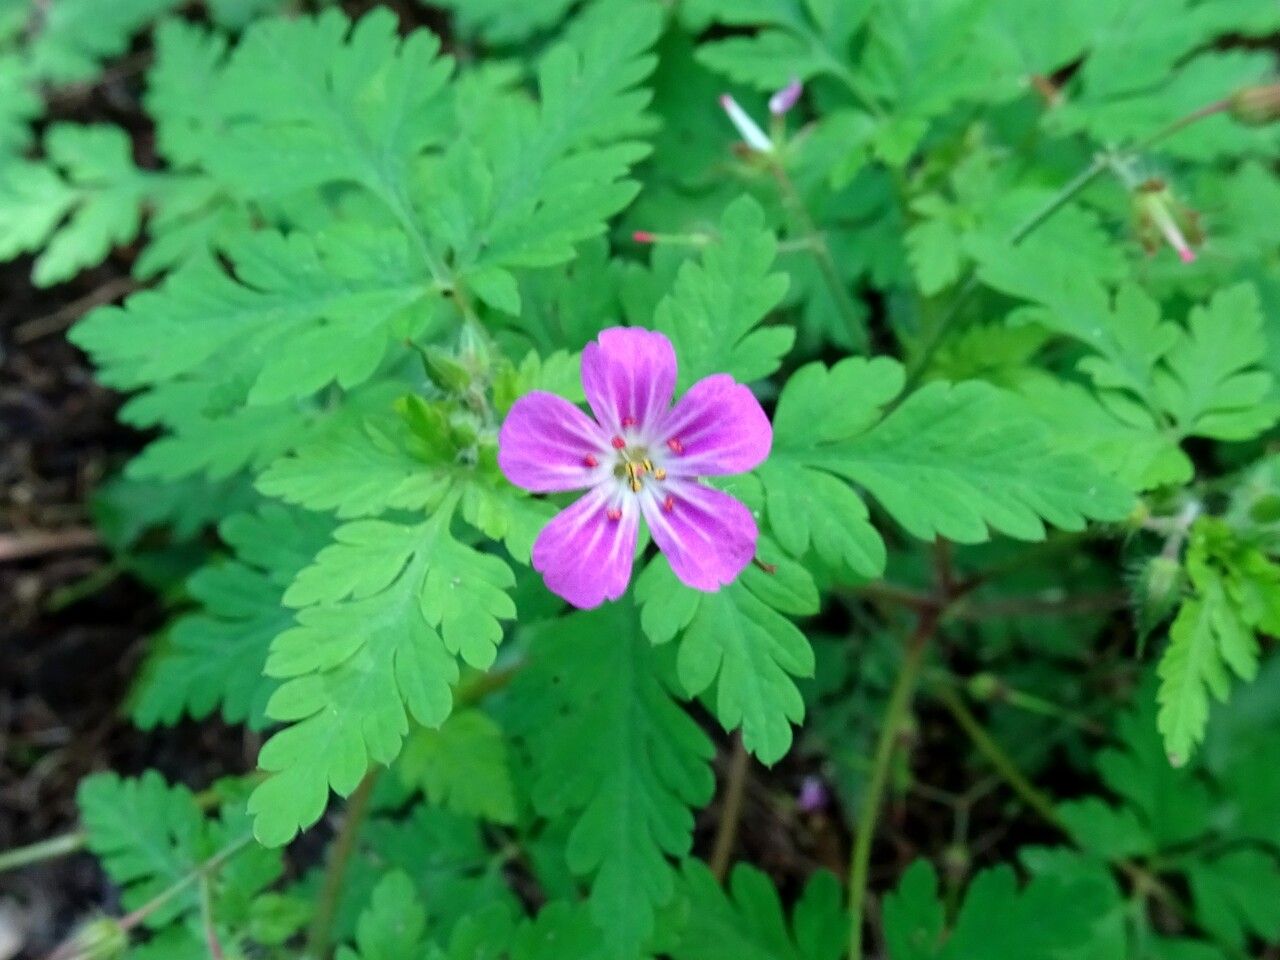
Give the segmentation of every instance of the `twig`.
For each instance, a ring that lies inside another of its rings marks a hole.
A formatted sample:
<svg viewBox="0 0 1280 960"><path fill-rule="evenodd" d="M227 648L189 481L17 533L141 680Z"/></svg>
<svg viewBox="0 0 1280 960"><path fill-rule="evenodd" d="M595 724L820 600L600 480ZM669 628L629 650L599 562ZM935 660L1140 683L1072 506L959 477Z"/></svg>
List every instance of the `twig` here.
<svg viewBox="0 0 1280 960"><path fill-rule="evenodd" d="M321 893L307 938L307 955L315 960L325 960L329 955L333 921L347 868L354 851L360 830L368 813L372 794L383 767L373 766L366 774L350 797L341 827L331 849L329 861L325 871Z"/></svg>
<svg viewBox="0 0 1280 960"><path fill-rule="evenodd" d="M52 859L78 851L83 847L86 839L84 832L74 832L57 836L25 846L7 850L0 854L0 873L46 860Z"/></svg>
<svg viewBox="0 0 1280 960"><path fill-rule="evenodd" d="M718 827L710 860L710 870L721 883L725 879L736 843L742 812L746 781L749 765L749 756L743 744L740 734L735 734L727 776L724 797Z"/></svg>
<svg viewBox="0 0 1280 960"><path fill-rule="evenodd" d="M88 294L47 315L29 320L17 326L13 332L14 344L25 344L63 330L93 308L112 302L138 289L138 283L131 277L123 277L109 281Z"/></svg>
<svg viewBox="0 0 1280 960"><path fill-rule="evenodd" d="M54 553L78 550L100 546L101 541L97 532L90 528L68 528L61 530L0 534L0 563L22 560Z"/></svg>
<svg viewBox="0 0 1280 960"><path fill-rule="evenodd" d="M850 919L849 960L863 960L863 936L871 851L879 811L887 784L889 771L904 718L910 706L923 664L928 641L936 631L939 620L937 609L922 611L914 632L908 642L906 656L887 703L872 763L871 775L860 809L850 867Z"/></svg>
<svg viewBox="0 0 1280 960"><path fill-rule="evenodd" d="M956 619L968 621L979 621L1026 616L1057 616L1094 613L1104 613L1123 608L1129 602L1129 596L1124 590L1100 593L1059 597L1029 597L1009 598L982 603L958 605L949 615Z"/></svg>
<svg viewBox="0 0 1280 960"><path fill-rule="evenodd" d="M198 882L202 924L206 946L211 960L224 960L225 956L218 937L213 916L211 891L207 876L201 876Z"/></svg>
<svg viewBox="0 0 1280 960"><path fill-rule="evenodd" d="M138 926L145 920L193 884L204 881L218 870L225 862L238 853L252 842L252 835L246 834L228 845L140 907L118 920L119 929L126 932ZM75 937L59 945L45 960L71 960L81 952L77 950Z"/></svg>

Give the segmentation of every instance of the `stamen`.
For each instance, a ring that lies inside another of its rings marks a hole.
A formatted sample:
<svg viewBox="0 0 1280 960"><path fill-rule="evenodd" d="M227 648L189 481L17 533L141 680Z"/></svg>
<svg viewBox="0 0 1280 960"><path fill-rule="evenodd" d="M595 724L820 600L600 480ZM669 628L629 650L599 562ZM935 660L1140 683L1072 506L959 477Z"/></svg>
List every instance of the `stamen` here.
<svg viewBox="0 0 1280 960"><path fill-rule="evenodd" d="M674 497L668 494L663 503L663 508L665 512L673 512L675 504Z"/></svg>
<svg viewBox="0 0 1280 960"><path fill-rule="evenodd" d="M610 521L619 521L622 516L622 511L618 508L607 508L606 515Z"/></svg>
<svg viewBox="0 0 1280 960"><path fill-rule="evenodd" d="M644 458L641 462L641 464L645 470L653 472L655 468L650 458Z"/></svg>
<svg viewBox="0 0 1280 960"><path fill-rule="evenodd" d="M638 422L636 418L628 416L621 419L621 426L625 428L637 426Z"/></svg>
<svg viewBox="0 0 1280 960"><path fill-rule="evenodd" d="M589 454L584 458L584 464L588 467L594 467L598 466L599 462L597 458L593 455Z"/></svg>
<svg viewBox="0 0 1280 960"><path fill-rule="evenodd" d="M653 472L655 479L661 481L666 479L667 475L667 471L663 468L655 468Z"/></svg>
<svg viewBox="0 0 1280 960"><path fill-rule="evenodd" d="M667 445L672 452L678 454L683 453L683 447L681 441L677 438L672 438L667 441Z"/></svg>
<svg viewBox="0 0 1280 960"><path fill-rule="evenodd" d="M611 442L613 447L618 450L623 450L626 446L626 441L620 436L613 437Z"/></svg>
<svg viewBox="0 0 1280 960"><path fill-rule="evenodd" d="M643 487L642 481L634 477L630 482L631 490L636 493L639 493Z"/></svg>

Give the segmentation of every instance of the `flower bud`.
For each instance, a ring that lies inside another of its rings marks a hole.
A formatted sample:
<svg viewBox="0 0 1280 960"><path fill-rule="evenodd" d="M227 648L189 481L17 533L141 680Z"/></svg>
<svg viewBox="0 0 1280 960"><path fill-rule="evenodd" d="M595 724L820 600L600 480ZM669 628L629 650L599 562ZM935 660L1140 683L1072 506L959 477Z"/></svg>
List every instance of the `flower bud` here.
<svg viewBox="0 0 1280 960"><path fill-rule="evenodd" d="M76 934L70 947L70 955L83 960L118 960L123 957L128 947L128 934L118 920L108 917L102 917L85 923Z"/></svg>
<svg viewBox="0 0 1280 960"><path fill-rule="evenodd" d="M778 117L785 115L795 106L803 92L803 83L797 78L793 78L788 84L774 93L770 98L768 104L770 112L773 116Z"/></svg>
<svg viewBox="0 0 1280 960"><path fill-rule="evenodd" d="M436 345L429 345L423 351L427 374L435 384L448 393L458 393L466 391L472 384L472 371L450 352Z"/></svg>
<svg viewBox="0 0 1280 960"><path fill-rule="evenodd" d="M752 150L759 153L771 153L775 149L772 141L761 128L736 101L732 96L725 94L720 97L720 104L748 147Z"/></svg>
<svg viewBox="0 0 1280 960"><path fill-rule="evenodd" d="M1264 125L1280 119L1280 81L1268 84L1248 87L1237 92L1231 99L1231 114L1242 123L1253 125Z"/></svg>
<svg viewBox="0 0 1280 960"><path fill-rule="evenodd" d="M1194 262L1197 258L1191 244L1203 242L1198 215L1177 201L1163 179L1150 178L1136 187L1134 198L1139 237L1149 254L1154 254L1162 239L1172 247L1184 263Z"/></svg>
<svg viewBox="0 0 1280 960"><path fill-rule="evenodd" d="M813 775L807 775L802 781L797 798L797 806L804 813L815 813L828 806L830 799L828 790L820 777Z"/></svg>
<svg viewBox="0 0 1280 960"><path fill-rule="evenodd" d="M971 677L967 682L968 691L973 698L980 701L993 701L1003 697L1005 691L1002 683L995 675L988 673L980 673Z"/></svg>

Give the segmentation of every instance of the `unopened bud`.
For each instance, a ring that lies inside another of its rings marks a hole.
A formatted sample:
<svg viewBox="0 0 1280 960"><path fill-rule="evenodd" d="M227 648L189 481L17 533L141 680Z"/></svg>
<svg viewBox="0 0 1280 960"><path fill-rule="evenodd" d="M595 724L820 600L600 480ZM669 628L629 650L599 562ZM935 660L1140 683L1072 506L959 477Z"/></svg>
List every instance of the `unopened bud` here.
<svg viewBox="0 0 1280 960"><path fill-rule="evenodd" d="M442 389L450 393L466 391L470 386L472 381L472 372L455 355L437 345L429 345L422 351L428 376Z"/></svg>
<svg viewBox="0 0 1280 960"><path fill-rule="evenodd" d="M1135 204L1140 238L1148 252L1153 254L1160 244L1161 238L1173 249L1184 263L1194 262L1197 257L1192 245L1203 241L1198 215L1177 201L1165 182L1158 178L1151 178L1139 185L1135 192Z"/></svg>
<svg viewBox="0 0 1280 960"><path fill-rule="evenodd" d="M823 809L828 805L830 798L828 790L820 777L813 775L808 775L803 779L797 798L797 806L804 813L814 813Z"/></svg>
<svg viewBox="0 0 1280 960"><path fill-rule="evenodd" d="M783 116L795 106L803 92L803 83L797 78L793 78L788 84L774 93L770 98L768 104L770 112L775 117Z"/></svg>
<svg viewBox="0 0 1280 960"><path fill-rule="evenodd" d="M70 955L81 960L116 960L123 957L128 947L128 934L118 920L107 917L103 917L87 923L77 932L70 947Z"/></svg>
<svg viewBox="0 0 1280 960"><path fill-rule="evenodd" d="M720 97L720 104L748 147L755 152L764 153L771 153L774 149L774 144L761 128L736 101L732 96L725 94Z"/></svg>
<svg viewBox="0 0 1280 960"><path fill-rule="evenodd" d="M988 673L980 673L971 677L967 682L967 687L971 696L980 701L993 701L1003 696L1004 689L1002 683L995 675Z"/></svg>
<svg viewBox="0 0 1280 960"><path fill-rule="evenodd" d="M1280 119L1280 81L1268 84L1247 87L1237 92L1231 99L1231 114L1242 123L1253 125L1264 125Z"/></svg>

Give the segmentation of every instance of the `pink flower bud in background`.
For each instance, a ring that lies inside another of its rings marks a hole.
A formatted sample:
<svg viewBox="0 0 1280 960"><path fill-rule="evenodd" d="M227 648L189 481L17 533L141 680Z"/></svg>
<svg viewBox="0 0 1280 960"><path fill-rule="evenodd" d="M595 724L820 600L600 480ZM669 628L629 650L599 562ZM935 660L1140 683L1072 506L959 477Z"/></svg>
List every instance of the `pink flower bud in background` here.
<svg viewBox="0 0 1280 960"><path fill-rule="evenodd" d="M732 96L725 94L720 97L720 104L746 144L752 149L761 153L769 153L773 151L774 147L773 143L758 124L745 112Z"/></svg>
<svg viewBox="0 0 1280 960"><path fill-rule="evenodd" d="M1159 178L1150 178L1136 187L1135 200L1139 236L1149 254L1154 254L1162 241L1168 244L1185 264L1190 264L1198 258L1192 245L1204 242L1197 214L1177 201L1165 182Z"/></svg>
<svg viewBox="0 0 1280 960"><path fill-rule="evenodd" d="M771 114L775 116L783 116L795 106L803 92L803 83L797 78L793 78L787 85L777 91L770 97L768 105Z"/></svg>
<svg viewBox="0 0 1280 960"><path fill-rule="evenodd" d="M797 801L797 807L804 813L814 813L826 808L830 801L829 793L824 783L820 777L813 775L809 775L803 778Z"/></svg>

